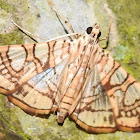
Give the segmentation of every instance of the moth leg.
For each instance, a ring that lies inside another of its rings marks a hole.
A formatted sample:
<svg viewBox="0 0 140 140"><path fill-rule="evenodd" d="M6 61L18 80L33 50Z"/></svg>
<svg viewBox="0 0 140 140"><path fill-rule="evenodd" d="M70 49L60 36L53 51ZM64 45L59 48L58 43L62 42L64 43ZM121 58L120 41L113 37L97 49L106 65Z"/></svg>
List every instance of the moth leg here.
<svg viewBox="0 0 140 140"><path fill-rule="evenodd" d="M57 17L64 29L67 34L69 34L69 31L66 29L61 21L61 20L65 23L72 33L75 33L73 28L71 24L60 15L57 11L52 1L49 1L49 6L50 4L51 8L55 13ZM76 34L75 36L74 34L74 38L77 38Z"/></svg>
<svg viewBox="0 0 140 140"><path fill-rule="evenodd" d="M105 40L106 40L106 44L104 48L103 46L103 49L107 49L109 44L109 37L111 28L112 22L109 24L108 30L106 35L107 36L101 39L100 40L100 41Z"/></svg>
<svg viewBox="0 0 140 140"><path fill-rule="evenodd" d="M20 30L28 36L33 40L36 42L39 42L32 37L32 36L45 40L49 40L45 38L37 35L33 34L30 32L26 30L17 24L12 20L12 23Z"/></svg>

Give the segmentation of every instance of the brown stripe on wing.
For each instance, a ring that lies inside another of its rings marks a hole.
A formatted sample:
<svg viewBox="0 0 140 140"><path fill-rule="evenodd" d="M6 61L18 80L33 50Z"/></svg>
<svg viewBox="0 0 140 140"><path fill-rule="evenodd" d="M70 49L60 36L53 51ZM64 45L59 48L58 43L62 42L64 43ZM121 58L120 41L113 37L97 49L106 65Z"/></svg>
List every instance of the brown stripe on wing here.
<svg viewBox="0 0 140 140"><path fill-rule="evenodd" d="M90 72L92 73L89 72L86 78L86 80L80 92L82 92L81 95L82 95L80 100L76 108L72 114L71 116L76 122L76 123L88 132L93 133L106 133L115 132L117 128L116 129L115 122L113 116L113 112L108 98L106 94L105 95L105 91L102 86L99 86L100 81L99 77L99 73L96 73L95 72L95 71ZM97 80L98 86L94 86L95 83L94 80ZM96 75L96 77L95 77L95 73Z"/></svg>
<svg viewBox="0 0 140 140"><path fill-rule="evenodd" d="M4 66L5 70L7 70L8 71L6 75L5 76L6 79L10 79L8 80L14 82L13 78L14 78L18 79L14 81L20 80L19 79L21 76L22 75L27 72L26 71L24 68L26 63L26 59L28 58L28 54L27 53L24 45L13 45L11 46L4 46L0 48L2 52L1 51L2 62L5 67ZM21 69L17 70L12 67L15 65L14 62L13 61L15 58L15 62L16 64L16 60L17 62L16 66L17 64L22 66L19 68ZM19 64L21 63L20 61L18 63L18 59L20 60L20 55L21 56L24 54L22 53L26 54L25 56L25 60L22 60L22 64L23 65ZM18 51L20 50L20 48L24 48L24 50L21 49L21 51L23 52ZM31 50L32 48L33 43L31 46ZM13 54L15 53L16 53L14 57ZM30 60L32 57L33 56L30 56ZM17 60L16 59L17 56ZM9 73L9 77L8 75Z"/></svg>
<svg viewBox="0 0 140 140"><path fill-rule="evenodd" d="M108 94L109 96L113 94L114 92L115 91L121 88L123 90L121 91L126 91L126 90L130 84L134 83L136 80L130 75L126 72L126 76L124 77L123 81L120 81L120 83L113 84L112 82L114 81L110 79L113 78L114 73L119 69L122 68L120 69L124 70L120 65L120 64L115 61L115 63L112 69L105 77L101 82L104 87L107 92L108 90Z"/></svg>
<svg viewBox="0 0 140 140"><path fill-rule="evenodd" d="M52 42L48 42L49 49L50 51L49 50L49 54L48 58L49 56L48 62L50 67L54 67L55 66L55 62L54 51L55 43L56 45L57 41L50 41Z"/></svg>
<svg viewBox="0 0 140 140"><path fill-rule="evenodd" d="M71 45L69 40L64 42L64 40L60 41L59 40L57 41L53 41L46 43L41 43L31 44L21 45L1 46L0 49L0 77L4 82L0 84L1 89L0 90L3 94L10 94L18 89L31 78L37 74L42 72L49 68L54 67L60 63L67 57L69 56L68 50L70 50ZM62 54L54 55L56 51L62 50L63 52ZM58 59L56 58L62 58L58 60L60 61L55 61ZM64 46L63 50L62 46Z"/></svg>
<svg viewBox="0 0 140 140"><path fill-rule="evenodd" d="M52 110L48 109L48 110L43 109L45 110L41 109L38 109L31 107L28 105L22 102L18 99L17 99L14 97L9 95L7 96L9 100L9 101L13 103L15 105L19 107L26 112L30 114L35 115L42 114L42 115L46 114L50 114L49 113L54 111L56 109L54 108L50 109Z"/></svg>
<svg viewBox="0 0 140 140"><path fill-rule="evenodd" d="M120 66L120 64L115 61L113 62L115 62L111 70L105 76L102 80L101 83L106 91L107 94L110 100L113 110L115 118L115 121L118 129L122 131L135 132L140 131L140 84L129 74Z"/></svg>
<svg viewBox="0 0 140 140"><path fill-rule="evenodd" d="M112 128L108 127L109 128L105 127L93 127L86 124L80 120L78 119L77 118L73 113L70 117L74 120L75 120L78 125L85 130L90 133L98 133L96 134L105 133L112 133L116 131L116 128Z"/></svg>
<svg viewBox="0 0 140 140"><path fill-rule="evenodd" d="M24 67L22 67L18 70L17 70L13 68L11 62L12 64L12 57L10 60L10 51L12 56L13 51L12 53L10 50L11 46L5 46L0 48L1 50L1 57L2 63L0 65L4 65L4 69L7 69L8 70L7 74L8 72L11 76L10 77L12 76L19 77L19 73L21 75L23 73L22 68ZM21 46L19 46L19 48L24 48ZM25 64L25 60L22 61L24 61L23 66ZM23 54L23 53L24 51L25 50L21 50L23 51L21 54ZM19 55L18 53L17 55ZM15 50L16 52L16 49ZM26 55L25 56L26 58Z"/></svg>
<svg viewBox="0 0 140 140"><path fill-rule="evenodd" d="M62 55L61 58L63 59L65 55L66 55L70 54L71 50L71 46L72 47L70 42L66 42L66 40L63 45L62 51Z"/></svg>
<svg viewBox="0 0 140 140"><path fill-rule="evenodd" d="M34 44L33 47L33 52L32 50L33 55L33 59L34 57L33 62L34 62L36 66L36 70L38 74L39 73L43 71L42 66L40 59L38 59L35 55L35 49L37 44Z"/></svg>

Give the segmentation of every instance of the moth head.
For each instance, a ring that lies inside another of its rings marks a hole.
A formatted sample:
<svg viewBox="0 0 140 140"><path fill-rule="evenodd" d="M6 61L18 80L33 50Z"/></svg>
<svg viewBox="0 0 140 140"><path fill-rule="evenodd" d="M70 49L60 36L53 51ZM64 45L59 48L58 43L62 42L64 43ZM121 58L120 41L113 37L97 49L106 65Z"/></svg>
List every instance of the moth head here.
<svg viewBox="0 0 140 140"><path fill-rule="evenodd" d="M94 37L99 38L101 36L100 25L97 23L95 23L92 27L88 27L86 31L86 33L90 35L90 36L94 38Z"/></svg>

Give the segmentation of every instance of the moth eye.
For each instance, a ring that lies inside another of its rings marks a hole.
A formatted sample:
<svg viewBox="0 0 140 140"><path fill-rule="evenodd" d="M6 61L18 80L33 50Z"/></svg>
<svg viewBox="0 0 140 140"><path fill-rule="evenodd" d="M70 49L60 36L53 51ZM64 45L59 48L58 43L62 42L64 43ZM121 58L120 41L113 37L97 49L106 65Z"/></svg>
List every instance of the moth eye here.
<svg viewBox="0 0 140 140"><path fill-rule="evenodd" d="M93 27L88 27L86 31L88 35L89 34L92 32Z"/></svg>

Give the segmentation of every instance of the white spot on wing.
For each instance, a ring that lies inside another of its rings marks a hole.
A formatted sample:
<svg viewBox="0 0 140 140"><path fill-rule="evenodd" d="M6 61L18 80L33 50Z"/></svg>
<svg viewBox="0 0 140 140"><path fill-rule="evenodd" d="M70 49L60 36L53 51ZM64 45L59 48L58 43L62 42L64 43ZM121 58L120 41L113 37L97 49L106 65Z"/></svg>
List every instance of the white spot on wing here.
<svg viewBox="0 0 140 140"><path fill-rule="evenodd" d="M111 83L112 85L121 84L123 83L127 76L127 72L121 67L117 69L111 77Z"/></svg>
<svg viewBox="0 0 140 140"><path fill-rule="evenodd" d="M113 59L110 55L107 62L107 63L104 67L106 73L107 73L112 69L114 60Z"/></svg>
<svg viewBox="0 0 140 140"><path fill-rule="evenodd" d="M133 83L135 84L130 85L127 90L126 93L125 100L124 101L126 105L130 105L134 104L136 100L140 100L140 85L137 83Z"/></svg>
<svg viewBox="0 0 140 140"><path fill-rule="evenodd" d="M36 45L35 50L35 57L36 57L42 62L42 66L45 66L43 65L47 62L48 58L48 47L47 43L40 43Z"/></svg>
<svg viewBox="0 0 140 140"><path fill-rule="evenodd" d="M12 62L11 61L11 66L14 70L19 71L22 67L25 61L26 55L26 53L23 47L19 46L20 47L10 47L9 50L8 55Z"/></svg>

